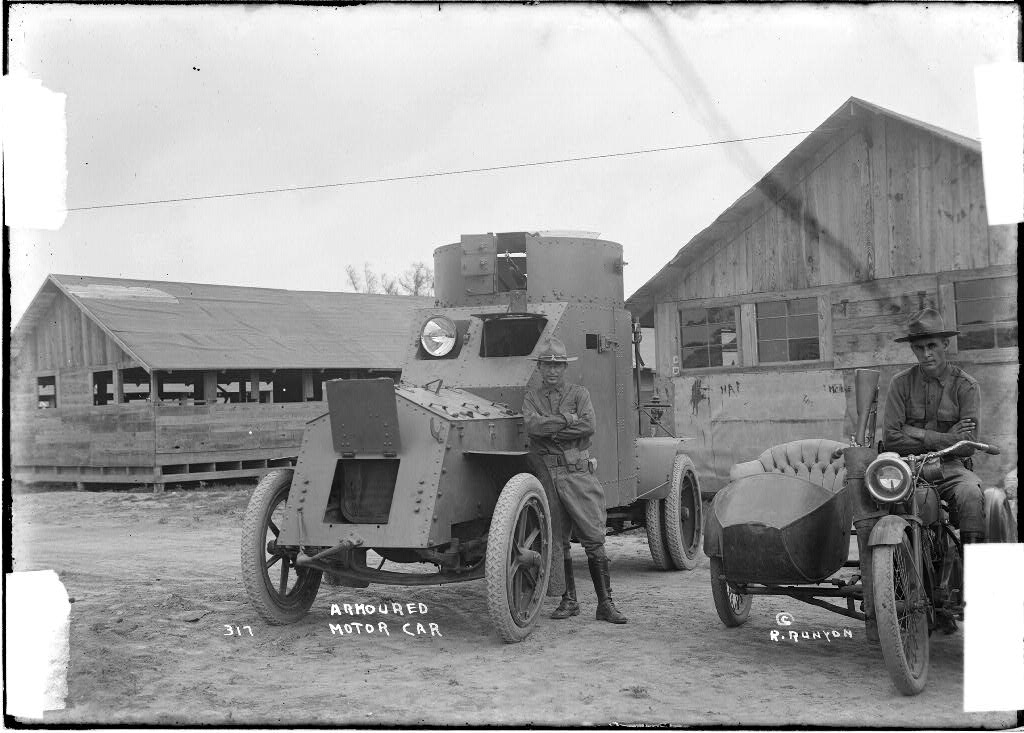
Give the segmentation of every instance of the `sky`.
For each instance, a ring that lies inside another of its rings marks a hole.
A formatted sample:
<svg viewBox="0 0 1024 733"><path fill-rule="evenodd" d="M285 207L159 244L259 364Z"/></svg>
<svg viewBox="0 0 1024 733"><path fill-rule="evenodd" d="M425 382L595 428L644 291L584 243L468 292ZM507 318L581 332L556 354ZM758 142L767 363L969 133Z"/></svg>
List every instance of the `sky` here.
<svg viewBox="0 0 1024 733"><path fill-rule="evenodd" d="M398 274L467 233L583 229L624 245L626 296L644 284L679 250L851 96L977 139L974 66L1017 59L1017 10L1010 4L811 5L369 5L342 8L264 5L170 6L11 4L8 31L9 70L66 95L68 215L59 231L14 228L10 231L11 317L15 325L48 273L56 273L315 290L347 290L346 265ZM700 147L397 181L328 186L334 184L692 145ZM144 205L83 208L304 186L317 189ZM772 135L771 139L711 145L705 143Z"/></svg>

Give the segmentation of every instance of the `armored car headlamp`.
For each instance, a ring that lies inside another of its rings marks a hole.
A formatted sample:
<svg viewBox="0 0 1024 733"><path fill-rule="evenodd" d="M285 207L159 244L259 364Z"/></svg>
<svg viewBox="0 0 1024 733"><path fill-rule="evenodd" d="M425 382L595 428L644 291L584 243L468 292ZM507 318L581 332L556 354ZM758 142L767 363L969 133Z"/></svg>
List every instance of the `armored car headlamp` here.
<svg viewBox="0 0 1024 733"><path fill-rule="evenodd" d="M444 316L434 316L428 319L421 330L420 342L426 353L432 357L442 357L450 353L457 343L458 333L455 323L450 319Z"/></svg>
<svg viewBox="0 0 1024 733"><path fill-rule="evenodd" d="M886 452L879 455L866 469L864 479L866 487L873 498L880 503L895 503L903 501L908 497L913 489L913 479L909 466L894 452Z"/></svg>

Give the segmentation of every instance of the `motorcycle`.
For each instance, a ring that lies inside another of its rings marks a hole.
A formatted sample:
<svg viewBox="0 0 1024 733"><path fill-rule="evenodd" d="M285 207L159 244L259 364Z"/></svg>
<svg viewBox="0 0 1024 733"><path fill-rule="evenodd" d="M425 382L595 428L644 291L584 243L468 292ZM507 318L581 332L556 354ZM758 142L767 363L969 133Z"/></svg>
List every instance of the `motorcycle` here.
<svg viewBox="0 0 1024 733"><path fill-rule="evenodd" d="M929 636L936 628L951 632L963 615L963 545L933 484L942 475L942 459L966 446L991 454L999 454L998 446L964 440L939 451L907 456L878 451L873 443L878 394L876 370L858 370L855 386L858 412L857 432L848 444L824 440L797 441L767 450L757 460L733 467L754 466L750 473L738 476L715 496L705 525L704 549L710 560L712 594L718 614L725 626L734 627L746 622L754 595L784 595L864 622L867 640L880 643L884 663L896 688L905 695L919 694L926 686L929 662ZM1016 526L1004 492L989 488L985 493L988 542L1016 542ZM816 464L808 474L770 467L773 455L801 455L810 450ZM857 538L857 558L849 558L851 523ZM852 577L838 573L842 568L857 568ZM822 468L822 450L831 463Z"/></svg>
<svg viewBox="0 0 1024 733"><path fill-rule="evenodd" d="M951 633L963 617L963 545L950 520L948 509L937 493L934 483L942 478L942 459L967 446L994 455L1000 452L998 447L974 441L962 440L944 449L919 455L900 456L890 452L882 452L869 464L864 474L865 489L879 506L888 508L888 513L877 520L870 531L872 595L878 634L884 662L891 679L901 694L912 695L921 692L926 684L929 661L929 634L938 629ZM1016 541L1015 526L1003 493L996 488L984 492L990 542Z"/></svg>

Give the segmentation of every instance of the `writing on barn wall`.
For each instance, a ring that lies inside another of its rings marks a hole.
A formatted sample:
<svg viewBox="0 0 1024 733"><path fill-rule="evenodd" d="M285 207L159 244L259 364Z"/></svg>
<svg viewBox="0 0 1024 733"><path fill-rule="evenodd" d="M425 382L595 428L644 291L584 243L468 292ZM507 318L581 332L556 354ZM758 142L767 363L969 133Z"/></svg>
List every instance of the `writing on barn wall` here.
<svg viewBox="0 0 1024 733"><path fill-rule="evenodd" d="M679 436L690 438L686 445L688 455L693 459L703 487L716 490L727 483L729 470L734 463L752 459L772 445L800 438L824 438L842 440L847 407L847 387L840 372L833 370L811 370L796 372L725 373L674 378L675 394L690 396L676 405L676 424Z"/></svg>

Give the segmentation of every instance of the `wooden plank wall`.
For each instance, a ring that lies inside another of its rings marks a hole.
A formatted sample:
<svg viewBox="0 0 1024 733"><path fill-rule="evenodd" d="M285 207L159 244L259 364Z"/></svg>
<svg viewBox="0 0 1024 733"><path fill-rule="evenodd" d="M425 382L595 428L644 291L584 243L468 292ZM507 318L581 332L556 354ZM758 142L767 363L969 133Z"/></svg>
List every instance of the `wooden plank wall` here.
<svg viewBox="0 0 1024 733"><path fill-rule="evenodd" d="M829 368L798 371L734 371L679 377L674 380L673 417L677 435L686 439L682 450L693 460L702 491L715 491L727 484L729 469L735 463L752 459L772 445L801 438L818 436L842 441L845 398L842 374Z"/></svg>
<svg viewBox="0 0 1024 733"><path fill-rule="evenodd" d="M153 406L146 404L130 404L106 407L93 407L90 402L88 407L63 407L59 409L34 410L12 416L11 433L12 461L13 467L34 466L152 466L154 457L154 433Z"/></svg>
<svg viewBox="0 0 1024 733"><path fill-rule="evenodd" d="M128 365L132 359L74 303L62 293L57 295L45 318L41 319L35 331L36 370L42 371L92 366L119 365Z"/></svg>
<svg viewBox="0 0 1024 733"><path fill-rule="evenodd" d="M245 460L297 455L306 422L327 412L327 402L251 404L226 404L195 406L158 405L155 409L155 443L156 463L160 465Z"/></svg>
<svg viewBox="0 0 1024 733"><path fill-rule="evenodd" d="M680 278L659 296L659 300L711 298L747 293L787 291L817 286L865 282L874 279L1016 264L1016 227L988 227L979 153L896 120L879 116L865 123L864 129L842 131L799 168L787 199L764 203L739 220L699 260L680 272Z"/></svg>
<svg viewBox="0 0 1024 733"><path fill-rule="evenodd" d="M915 363L908 345L893 341L904 333L908 317L925 306L939 309L948 324L956 323L952 289L947 282L964 277L1017 276L1016 267L994 267L954 274L927 274L790 293L792 297L817 293L831 303L832 363L788 364L782 367L745 362L745 368L679 374L670 380L675 433L692 439L684 447L695 463L703 485L712 490L725 485L730 465L748 459L773 444L800 437L848 438L853 432L856 414L853 390L855 369L864 367L880 370L880 410L884 410L884 400L893 374ZM979 456L975 465L986 486L1000 485L1007 472L1017 464L1018 348L956 352L956 338L952 339L952 359L978 380L982 389L982 439L998 444L1003 452L999 457ZM807 396L820 404L820 396L807 392L807 385L823 385L841 398L830 417L802 400ZM669 338L658 332L659 366L666 377L672 375L670 355L661 353L662 340L678 349L678 324ZM742 395L742 410L732 415L728 406ZM665 311L680 304L661 303L658 318L665 320ZM737 396L717 392L734 384ZM881 438L882 417L878 417L878 438Z"/></svg>
<svg viewBox="0 0 1024 733"><path fill-rule="evenodd" d="M882 364L906 363L910 355L905 345L895 343L893 339L902 335L909 316L925 307L940 308L936 275L920 275L915 277L891 278L837 288L831 291L832 315L832 348L834 365L838 368L871 367ZM948 321L954 323L952 312Z"/></svg>
<svg viewBox="0 0 1024 733"><path fill-rule="evenodd" d="M733 371L678 377L672 380L672 415L676 435L685 439L684 452L693 460L703 491L714 491L727 485L729 468L736 462L750 460L772 445L800 438L821 437L847 442L856 428L856 408L854 386L855 368L836 369L811 369L787 372ZM979 364L963 359L956 361L982 384L981 439L999 445L1003 452L998 456L978 455L974 467L985 487L1001 485L1006 474L1017 465L1017 406L1019 365L1015 364ZM893 375L912 363L878 365L880 376L879 413L875 440L882 438L883 414L888 387Z"/></svg>

